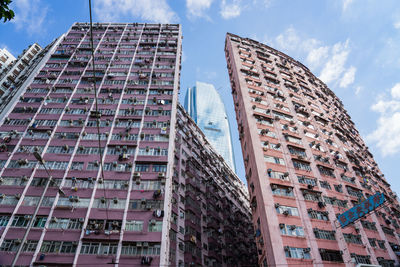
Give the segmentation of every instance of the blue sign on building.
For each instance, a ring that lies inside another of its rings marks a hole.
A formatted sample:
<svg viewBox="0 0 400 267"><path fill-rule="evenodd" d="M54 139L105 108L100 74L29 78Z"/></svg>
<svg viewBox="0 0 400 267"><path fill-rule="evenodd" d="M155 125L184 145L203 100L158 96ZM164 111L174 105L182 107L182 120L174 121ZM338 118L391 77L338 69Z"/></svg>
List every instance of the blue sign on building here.
<svg viewBox="0 0 400 267"><path fill-rule="evenodd" d="M376 194L369 197L369 198L341 214L338 217L339 222L342 228L343 228L360 218L372 211L384 203L385 199L385 197L383 193L378 193Z"/></svg>

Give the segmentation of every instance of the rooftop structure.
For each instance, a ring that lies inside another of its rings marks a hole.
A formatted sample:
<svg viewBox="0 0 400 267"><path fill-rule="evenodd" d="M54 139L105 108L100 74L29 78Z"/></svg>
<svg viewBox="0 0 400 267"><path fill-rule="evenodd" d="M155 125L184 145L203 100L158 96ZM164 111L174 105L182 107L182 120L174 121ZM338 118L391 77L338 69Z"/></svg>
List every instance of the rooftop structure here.
<svg viewBox="0 0 400 267"><path fill-rule="evenodd" d="M259 262L260 266L354 266L358 264L371 264L385 266L393 266L399 263L400 244L400 208L396 195L391 189L340 100L323 82L313 75L307 67L285 54L259 42L228 33L226 37L225 51L232 90L253 214L253 223L256 231ZM384 205L346 228L340 229L337 216L366 198L379 192L384 193L386 200Z"/></svg>

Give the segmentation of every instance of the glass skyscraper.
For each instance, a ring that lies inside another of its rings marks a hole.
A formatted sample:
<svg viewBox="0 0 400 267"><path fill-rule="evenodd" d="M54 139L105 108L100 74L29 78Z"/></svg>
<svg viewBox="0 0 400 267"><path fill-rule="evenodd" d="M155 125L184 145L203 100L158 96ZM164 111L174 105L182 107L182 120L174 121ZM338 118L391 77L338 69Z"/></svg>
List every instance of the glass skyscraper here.
<svg viewBox="0 0 400 267"><path fill-rule="evenodd" d="M211 144L225 160L231 168L235 171L235 167L233 149L230 130L229 123L225 107L217 91L213 85L201 82L196 82L196 86L189 88L186 94L184 106L190 115L204 133Z"/></svg>

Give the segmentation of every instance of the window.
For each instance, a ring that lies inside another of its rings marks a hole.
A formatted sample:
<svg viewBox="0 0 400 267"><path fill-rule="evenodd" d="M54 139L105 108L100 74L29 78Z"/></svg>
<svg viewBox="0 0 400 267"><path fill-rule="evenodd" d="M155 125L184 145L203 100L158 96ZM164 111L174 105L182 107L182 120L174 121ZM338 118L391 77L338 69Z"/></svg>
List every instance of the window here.
<svg viewBox="0 0 400 267"><path fill-rule="evenodd" d="M276 211L280 214L295 216L299 216L298 209L296 207L282 206L278 204L278 206L276 203Z"/></svg>
<svg viewBox="0 0 400 267"><path fill-rule="evenodd" d="M385 242L384 240L377 240L377 241L379 248L384 249L386 249Z"/></svg>
<svg viewBox="0 0 400 267"><path fill-rule="evenodd" d="M51 229L68 229L75 230L82 229L83 222L83 218L54 218L54 216L50 222L49 227Z"/></svg>
<svg viewBox="0 0 400 267"><path fill-rule="evenodd" d="M325 181L321 181L321 179L319 182L321 186L321 187L326 189L331 190L331 186L330 186L329 182Z"/></svg>
<svg viewBox="0 0 400 267"><path fill-rule="evenodd" d="M0 251L13 251L13 252L17 251L17 250L20 245L20 244L15 241L17 240L5 239L2 244L0 248ZM27 240L22 249L23 252L34 252L37 246L38 241L34 240Z"/></svg>
<svg viewBox="0 0 400 267"><path fill-rule="evenodd" d="M127 220L125 226L125 231L143 231L143 221L131 220Z"/></svg>
<svg viewBox="0 0 400 267"><path fill-rule="evenodd" d="M315 186L317 185L316 179L307 177L305 176L297 176L299 183L304 184Z"/></svg>
<svg viewBox="0 0 400 267"><path fill-rule="evenodd" d="M264 155L264 161L267 162L276 164L285 165L285 163L283 159L281 158L269 156Z"/></svg>
<svg viewBox="0 0 400 267"><path fill-rule="evenodd" d="M343 233L344 238L346 242L351 243L358 244L362 245L363 244L361 239L361 235L358 235Z"/></svg>
<svg viewBox="0 0 400 267"><path fill-rule="evenodd" d="M161 232L162 230L162 226L163 222L161 221L155 221L151 220L148 225L148 231L151 232Z"/></svg>
<svg viewBox="0 0 400 267"><path fill-rule="evenodd" d="M329 197L325 196L323 197L325 202L329 204L338 206L339 207L347 208L347 200L342 200L338 199L335 197Z"/></svg>
<svg viewBox="0 0 400 267"><path fill-rule="evenodd" d="M297 148L292 146L288 146L289 152L293 155L294 155L305 158L306 157L306 153L305 150Z"/></svg>
<svg viewBox="0 0 400 267"><path fill-rule="evenodd" d="M76 251L77 244L75 242L61 241L43 241L40 251L40 252L45 253L75 253Z"/></svg>
<svg viewBox="0 0 400 267"><path fill-rule="evenodd" d="M376 224L375 222L371 222L366 220L361 220L361 223L363 227L369 230L377 231Z"/></svg>
<svg viewBox="0 0 400 267"><path fill-rule="evenodd" d="M280 224L280 230L282 235L299 236L304 236L304 232L303 227L294 225Z"/></svg>
<svg viewBox="0 0 400 267"><path fill-rule="evenodd" d="M371 264L370 257L369 255L360 255L353 253L351 253L351 258L355 260L356 263L361 264Z"/></svg>
<svg viewBox="0 0 400 267"><path fill-rule="evenodd" d="M310 254L310 250L307 248L298 248L286 246L285 249L285 253L287 258L307 259L309 259L311 258Z"/></svg>
<svg viewBox="0 0 400 267"><path fill-rule="evenodd" d="M80 253L82 254L86 254L105 255L115 255L117 250L118 244L116 243L107 243L87 242L83 242L82 245Z"/></svg>
<svg viewBox="0 0 400 267"><path fill-rule="evenodd" d="M4 215L0 215L0 227L5 227L7 225L10 218L10 216Z"/></svg>
<svg viewBox="0 0 400 267"><path fill-rule="evenodd" d="M319 192L310 191L306 190L302 190L303 195L305 200L313 201L316 202L320 202L322 200L321 195L321 193Z"/></svg>
<svg viewBox="0 0 400 267"><path fill-rule="evenodd" d="M0 198L0 204L3 205L7 205L16 206L18 202L18 199L13 195L1 195L4 197Z"/></svg>
<svg viewBox="0 0 400 267"><path fill-rule="evenodd" d="M132 186L132 190L156 190L161 189L161 181L155 180L141 180L140 184L136 184L135 182Z"/></svg>
<svg viewBox="0 0 400 267"><path fill-rule="evenodd" d="M166 172L167 170L167 165L153 165L152 167L152 171L155 172Z"/></svg>
<svg viewBox="0 0 400 267"><path fill-rule="evenodd" d="M99 208L118 209L124 209L125 207L126 200L124 199L119 199L115 198L111 199L99 198L101 199L95 199L93 205L94 208Z"/></svg>
<svg viewBox="0 0 400 267"><path fill-rule="evenodd" d="M295 143L301 145L302 145L302 140L299 138L288 135L288 136L285 137L285 139L289 142Z"/></svg>
<svg viewBox="0 0 400 267"><path fill-rule="evenodd" d="M336 240L335 233L335 231L329 231L316 228L313 229L316 238L318 239L335 240Z"/></svg>
<svg viewBox="0 0 400 267"><path fill-rule="evenodd" d="M295 160L292 160L293 164L295 169L307 171L311 171L311 167L309 163L304 162Z"/></svg>
<svg viewBox="0 0 400 267"><path fill-rule="evenodd" d="M322 175L329 176L335 178L334 171L335 170L325 167L326 166L317 165L318 169Z"/></svg>
<svg viewBox="0 0 400 267"><path fill-rule="evenodd" d="M324 211L320 211L309 209L308 210L307 209L308 213L308 214L311 219L316 219L325 221L329 221L328 212Z"/></svg>
<svg viewBox="0 0 400 267"><path fill-rule="evenodd" d="M268 169L267 172L268 177L271 178L280 179L289 181L289 176L284 173L275 171L272 171L272 169Z"/></svg>
<svg viewBox="0 0 400 267"><path fill-rule="evenodd" d="M143 210L145 209L150 210L163 209L163 203L165 203L161 200L154 200L144 199L140 200L139 199L135 200L130 200L129 208L133 210Z"/></svg>
<svg viewBox="0 0 400 267"><path fill-rule="evenodd" d="M135 172L148 172L149 170L149 165L147 164L136 164L135 168Z"/></svg>
<svg viewBox="0 0 400 267"><path fill-rule="evenodd" d="M324 249L319 249L320 254L323 261L339 262L343 262L342 254L341 251L332 250Z"/></svg>
<svg viewBox="0 0 400 267"><path fill-rule="evenodd" d="M63 146L49 146L47 150L46 149L46 153L63 154L71 154L73 152L74 148L75 147L70 147L67 145Z"/></svg>
<svg viewBox="0 0 400 267"><path fill-rule="evenodd" d="M140 242L130 242L128 243L123 243L121 253L123 255L136 255L140 256L145 255L159 255L161 246L160 243Z"/></svg>
<svg viewBox="0 0 400 267"><path fill-rule="evenodd" d="M168 149L152 148L139 148L139 152L138 155L147 156L167 156L168 154Z"/></svg>
<svg viewBox="0 0 400 267"><path fill-rule="evenodd" d="M343 187L340 183L339 185L334 185L335 191L340 192L338 193L343 193Z"/></svg>
<svg viewBox="0 0 400 267"><path fill-rule="evenodd" d="M371 246L372 247L376 248L377 247L376 240L375 238L368 238L368 240Z"/></svg>
<svg viewBox="0 0 400 267"><path fill-rule="evenodd" d="M293 197L294 196L293 189L292 187L285 187L279 186L275 184L271 184L272 192L274 195L283 196Z"/></svg>
<svg viewBox="0 0 400 267"><path fill-rule="evenodd" d="M45 164L46 168L52 170L66 170L68 165L68 162L50 161L46 161ZM44 169L44 166L40 164L38 168L40 169Z"/></svg>

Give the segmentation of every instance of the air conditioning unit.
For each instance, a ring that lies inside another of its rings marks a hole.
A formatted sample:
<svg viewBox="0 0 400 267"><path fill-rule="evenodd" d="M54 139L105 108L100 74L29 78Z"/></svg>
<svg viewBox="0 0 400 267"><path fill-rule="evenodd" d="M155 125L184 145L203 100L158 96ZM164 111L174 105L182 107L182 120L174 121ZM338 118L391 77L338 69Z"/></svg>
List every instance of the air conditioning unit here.
<svg viewBox="0 0 400 267"><path fill-rule="evenodd" d="M290 211L286 210L285 211L284 210L282 214L286 216L290 215L289 214L289 212Z"/></svg>

